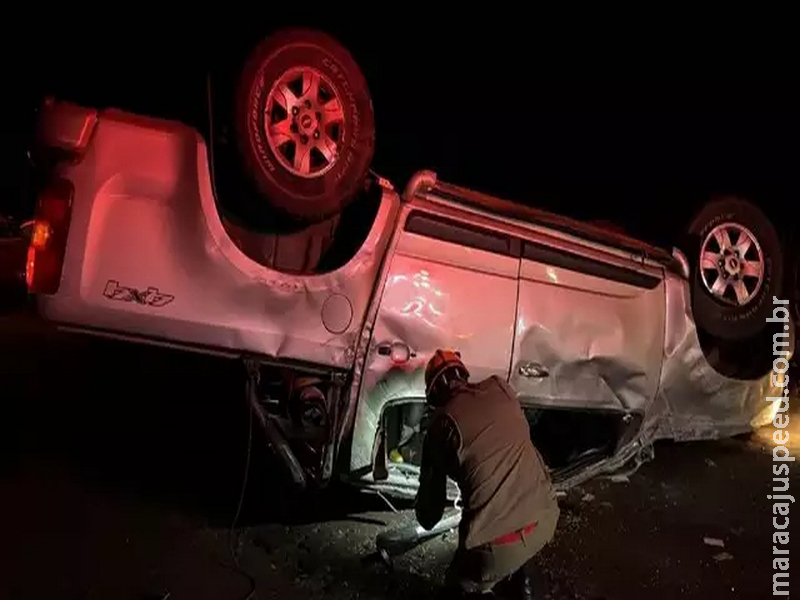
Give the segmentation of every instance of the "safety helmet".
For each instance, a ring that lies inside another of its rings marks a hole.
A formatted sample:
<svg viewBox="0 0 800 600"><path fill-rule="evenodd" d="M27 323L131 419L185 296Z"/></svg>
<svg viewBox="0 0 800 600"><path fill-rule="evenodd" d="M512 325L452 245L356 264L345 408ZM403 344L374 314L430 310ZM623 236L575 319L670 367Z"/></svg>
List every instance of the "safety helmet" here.
<svg viewBox="0 0 800 600"><path fill-rule="evenodd" d="M461 378L466 380L469 376L469 372L463 363L459 352L448 349L437 349L428 362L425 371L425 380L426 396L430 397L432 391L434 386L441 378L443 374L450 370L455 370Z"/></svg>

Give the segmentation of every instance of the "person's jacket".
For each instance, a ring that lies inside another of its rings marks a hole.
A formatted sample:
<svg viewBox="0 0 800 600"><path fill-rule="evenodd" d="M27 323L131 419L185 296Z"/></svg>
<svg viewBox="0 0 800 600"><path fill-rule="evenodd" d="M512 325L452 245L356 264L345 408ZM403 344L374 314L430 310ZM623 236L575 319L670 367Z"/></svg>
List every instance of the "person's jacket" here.
<svg viewBox="0 0 800 600"><path fill-rule="evenodd" d="M460 487L463 508L462 519L459 527L460 543L466 548L477 547L536 522L538 514L556 502L549 475L543 460L531 441L529 427L521 406L508 384L495 375L478 383L466 383L454 392L445 405L436 409L425 437L416 510L418 522L428 530L441 519L446 503L446 479L449 475Z"/></svg>

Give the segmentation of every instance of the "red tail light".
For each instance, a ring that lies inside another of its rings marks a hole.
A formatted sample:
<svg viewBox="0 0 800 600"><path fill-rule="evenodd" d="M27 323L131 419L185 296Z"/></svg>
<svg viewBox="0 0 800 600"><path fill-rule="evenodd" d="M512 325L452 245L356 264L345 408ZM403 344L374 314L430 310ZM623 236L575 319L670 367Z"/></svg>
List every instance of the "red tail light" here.
<svg viewBox="0 0 800 600"><path fill-rule="evenodd" d="M26 280L29 292L39 294L55 294L60 285L70 219L74 189L72 183L64 179L55 179L39 196L33 225L31 229L26 268Z"/></svg>

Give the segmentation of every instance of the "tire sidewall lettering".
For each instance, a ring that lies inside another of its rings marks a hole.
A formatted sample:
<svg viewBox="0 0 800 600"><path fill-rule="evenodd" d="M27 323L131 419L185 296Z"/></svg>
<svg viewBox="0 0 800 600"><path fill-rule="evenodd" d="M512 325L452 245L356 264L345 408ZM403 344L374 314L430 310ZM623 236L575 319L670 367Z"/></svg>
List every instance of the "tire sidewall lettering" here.
<svg viewBox="0 0 800 600"><path fill-rule="evenodd" d="M263 65L255 79L255 84L250 96L250 107L248 121L250 132L250 137L253 149L264 167L271 172L276 172L277 166L273 160L265 138L264 128L266 124L264 121L265 109L264 104L266 83L264 73L267 65Z"/></svg>
<svg viewBox="0 0 800 600"><path fill-rule="evenodd" d="M337 183L344 177L354 160L357 143L361 136L361 120L357 102L349 81L341 67L329 56L323 56L322 65L328 70L343 101L347 101L347 109L346 114L350 117L344 128L343 152L339 156L340 163L335 170L334 178Z"/></svg>

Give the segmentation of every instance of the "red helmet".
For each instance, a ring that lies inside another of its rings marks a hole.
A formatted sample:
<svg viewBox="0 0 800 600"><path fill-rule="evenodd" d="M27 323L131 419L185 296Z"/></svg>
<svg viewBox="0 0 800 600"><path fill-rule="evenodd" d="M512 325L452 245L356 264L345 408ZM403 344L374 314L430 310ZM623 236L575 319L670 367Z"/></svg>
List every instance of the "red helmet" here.
<svg viewBox="0 0 800 600"><path fill-rule="evenodd" d="M448 370L455 369L459 371L462 378L467 379L470 373L462 362L460 352L448 349L437 349L428 362L425 371L425 380L426 396L430 396L433 387L443 374Z"/></svg>

